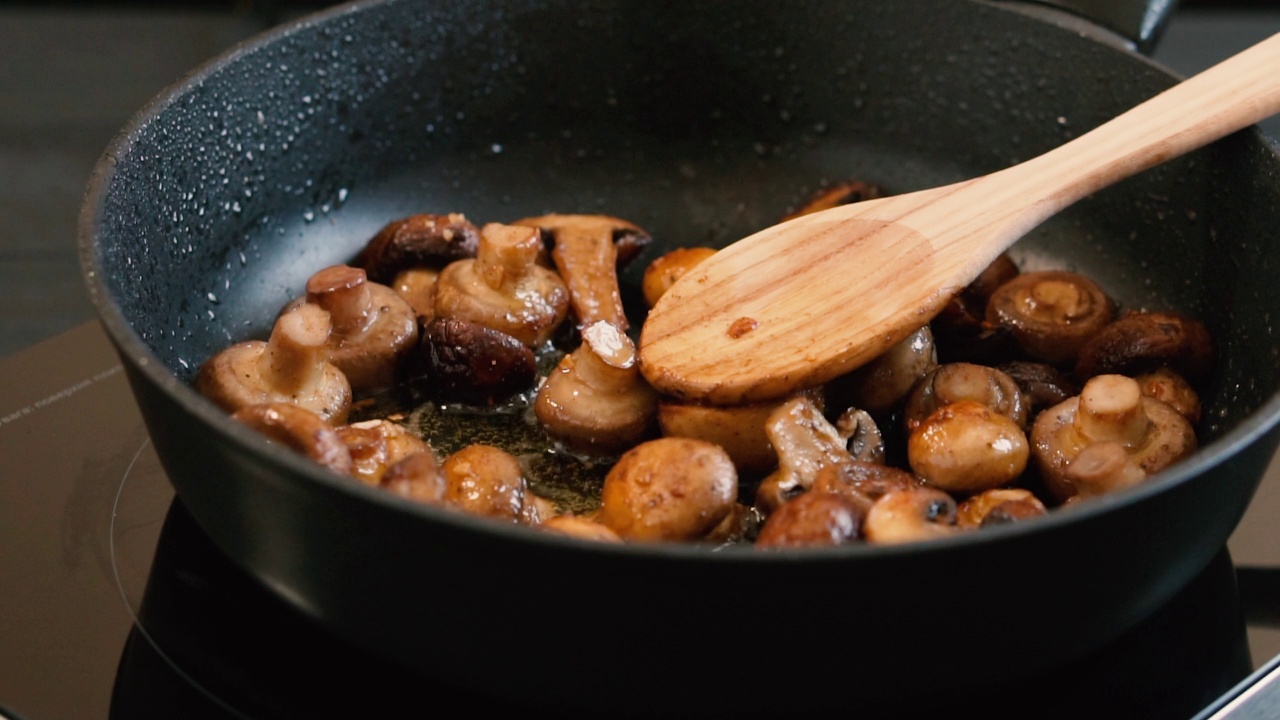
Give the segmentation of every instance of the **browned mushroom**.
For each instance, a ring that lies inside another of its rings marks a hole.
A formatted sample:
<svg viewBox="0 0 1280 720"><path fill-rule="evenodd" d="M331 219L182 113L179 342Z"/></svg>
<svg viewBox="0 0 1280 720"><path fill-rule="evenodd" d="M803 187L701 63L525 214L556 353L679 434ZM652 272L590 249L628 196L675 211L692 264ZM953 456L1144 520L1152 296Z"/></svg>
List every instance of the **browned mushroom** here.
<svg viewBox="0 0 1280 720"><path fill-rule="evenodd" d="M537 372L536 359L532 350L519 340L498 330L457 318L436 318L428 320L420 316L419 346L411 361L409 372L414 387L424 394L444 402L454 402L478 406L493 406L533 387Z"/></svg>
<svg viewBox="0 0 1280 720"><path fill-rule="evenodd" d="M389 466L383 474L379 483L381 487L394 494L418 502L435 505L444 505L447 489L447 482L433 453L428 451L410 453Z"/></svg>
<svg viewBox="0 0 1280 720"><path fill-rule="evenodd" d="M599 321L583 328L581 346L562 358L540 387L534 406L536 416L548 434L575 450L591 454L606 455L618 453L649 435L654 428L658 397L639 372L637 351L633 341L617 327L606 321Z"/></svg>
<svg viewBox="0 0 1280 720"><path fill-rule="evenodd" d="M1121 445L1144 475L1151 475L1184 458L1197 448L1197 439L1190 423L1173 407L1162 401L1143 396L1136 380L1122 375L1105 374L1089 378L1078 395L1043 412L1037 417L1031 432L1034 460L1047 490L1059 501L1064 501L1080 492L1067 473L1068 468L1082 451L1091 444L1107 441Z"/></svg>
<svg viewBox="0 0 1280 720"><path fill-rule="evenodd" d="M810 490L843 494L868 509L872 503L891 491L913 489L923 486L923 480L907 470L882 464L855 460L827 465L818 471Z"/></svg>
<svg viewBox="0 0 1280 720"><path fill-rule="evenodd" d="M1025 433L1013 420L983 404L972 400L962 400L941 407L926 418L909 436L907 451L909 465L928 485L954 493L973 493L1008 484L1016 480L1026 468L1029 456L1029 444Z"/></svg>
<svg viewBox="0 0 1280 720"><path fill-rule="evenodd" d="M964 528L978 528L1017 522L1047 514L1048 510L1041 500L1029 490L1022 488L993 488L967 498L958 505L957 524Z"/></svg>
<svg viewBox="0 0 1280 720"><path fill-rule="evenodd" d="M202 364L195 380L196 389L226 411L233 412L243 407L268 402L288 402L314 412L331 425L345 423L352 401L351 386L342 371L328 361L327 340L331 331L330 314L316 305L304 304L279 316L268 341L250 340L234 344L217 353Z"/></svg>
<svg viewBox="0 0 1280 720"><path fill-rule="evenodd" d="M569 291L571 306L579 327L585 327L599 321L606 321L625 331L629 326L622 301L617 275L618 264L616 243L623 237L644 238L647 245L649 234L634 224L619 218L603 215L573 214L551 214L514 221L512 225L539 228L545 241L551 244L551 257Z"/></svg>
<svg viewBox="0 0 1280 720"><path fill-rule="evenodd" d="M1164 401L1172 406L1193 424L1199 422L1201 415L1201 405L1198 393L1184 377L1170 367L1159 367L1152 371L1140 374L1134 378L1140 383L1142 395Z"/></svg>
<svg viewBox="0 0 1280 720"><path fill-rule="evenodd" d="M457 260L445 267L436 283L435 310L437 316L461 319L498 330L514 337L535 350L542 347L566 318L569 304L569 293L562 280L554 271L537 264L536 260L542 244L537 228L489 223L482 228L477 256L473 259Z"/></svg>
<svg viewBox="0 0 1280 720"><path fill-rule="evenodd" d="M1021 270L1007 253L1002 253L972 282L951 298L931 323L937 344L938 359L942 362L971 362L979 364L991 364L1008 357L1016 347L1012 335L1008 330L988 321L986 317L986 308L991 296L999 286L1017 276Z"/></svg>
<svg viewBox="0 0 1280 720"><path fill-rule="evenodd" d="M876 544L896 544L929 540L950 537L964 531L957 523L957 503L951 495L935 488L919 487L905 490L895 490L887 493L876 501L868 511L863 523L863 535L867 541Z"/></svg>
<svg viewBox="0 0 1280 720"><path fill-rule="evenodd" d="M977 402L1012 420L1021 429L1026 430L1029 418L1022 389L1011 377L996 368L969 363L958 362L944 364L925 375L913 388L904 406L903 423L908 433L913 432L929 416L941 407L964 400Z"/></svg>
<svg viewBox="0 0 1280 720"><path fill-rule="evenodd" d="M232 413L231 417L247 425L273 440L333 471L345 475L351 473L353 468L352 456L336 430L317 414L292 403L280 402L266 402L242 407Z"/></svg>
<svg viewBox="0 0 1280 720"><path fill-rule="evenodd" d="M842 494L812 489L787 502L770 515L761 528L754 544L756 548L766 549L794 547L825 547L836 546L860 541L862 523L867 507Z"/></svg>
<svg viewBox="0 0 1280 720"><path fill-rule="evenodd" d="M836 421L835 426L839 435L845 439L845 446L853 459L864 463L883 464L886 458L886 450L883 435L873 417L867 412L856 407L847 409Z"/></svg>
<svg viewBox="0 0 1280 720"><path fill-rule="evenodd" d="M622 538L615 532L607 526L590 517L565 513L547 518L538 526L540 529L586 540L611 543L619 543L623 542Z"/></svg>
<svg viewBox="0 0 1280 720"><path fill-rule="evenodd" d="M642 293L648 307L652 308L663 294L678 280L689 271L717 252L714 248L697 246L699 247L680 247L672 250L651 261L643 274L641 285Z"/></svg>
<svg viewBox="0 0 1280 720"><path fill-rule="evenodd" d="M1119 374L1133 376L1162 367L1169 367L1194 385L1204 381L1212 371L1215 353L1210 333L1203 323L1193 318L1170 312L1129 311L1102 329L1081 348L1075 371L1078 377L1085 379L1101 374Z"/></svg>
<svg viewBox="0 0 1280 720"><path fill-rule="evenodd" d="M789 399L733 406L712 406L680 401L664 397L659 400L657 415L658 422L662 435L697 438L719 445L730 455L740 475L760 477L778 466L778 458L766 430L766 422L773 411ZM821 410L825 403L821 390L808 390L801 393L809 397ZM867 428L863 428L861 438L869 437Z"/></svg>
<svg viewBox="0 0 1280 720"><path fill-rule="evenodd" d="M527 478L517 458L501 448L483 444L474 444L463 448L446 457L440 469L447 483L445 501L467 513L523 525L539 525L544 518L547 509L529 488Z"/></svg>
<svg viewBox="0 0 1280 720"><path fill-rule="evenodd" d="M344 265L334 265L313 274L306 283L306 301L321 307L330 314L333 328L328 340L329 360L345 373L355 393L387 389L400 380L405 361L417 341L417 314L407 302L388 286L368 281L364 269Z"/></svg>
<svg viewBox="0 0 1280 720"><path fill-rule="evenodd" d="M351 474L367 484L378 485L389 467L410 455L423 452L432 452L427 442L401 425L386 419L374 419L337 427L337 432L349 451L354 463Z"/></svg>
<svg viewBox="0 0 1280 720"><path fill-rule="evenodd" d="M1033 361L1015 360L1001 364L996 368L1011 378L1023 392L1028 418L1034 418L1041 411L1077 394L1078 389L1074 381L1065 373L1051 365Z"/></svg>
<svg viewBox="0 0 1280 720"><path fill-rule="evenodd" d="M691 438L658 438L641 443L626 452L606 475L601 492L601 503L597 519L625 539L643 541L701 541L734 511L738 490L736 471L728 455L716 445Z"/></svg>
<svg viewBox="0 0 1280 720"><path fill-rule="evenodd" d="M830 404L834 407L855 406L876 416L882 416L901 402L921 378L938 367L937 354L931 329L926 325L912 333L879 356L854 371L834 380L826 385Z"/></svg>
<svg viewBox="0 0 1280 720"><path fill-rule="evenodd" d="M397 274L406 269L421 267L439 269L455 260L474 257L478 250L479 230L460 213L443 214L416 214L388 223L363 247L351 264L365 270L370 281L390 285Z"/></svg>
<svg viewBox="0 0 1280 720"><path fill-rule="evenodd" d="M816 193L797 209L783 217L783 222L803 215L838 206L880 197L884 195L883 189L878 185L858 180L850 180L832 186Z"/></svg>
<svg viewBox="0 0 1280 720"><path fill-rule="evenodd" d="M1131 455L1121 443L1113 441L1101 441L1087 445L1072 459L1067 463L1064 473L1064 479L1074 492L1070 500L1095 497L1138 485L1148 479L1148 473L1142 469L1135 457Z"/></svg>
<svg viewBox="0 0 1280 720"><path fill-rule="evenodd" d="M783 504L811 487L818 472L825 466L853 461L847 446L847 438L841 435L839 429L827 420L819 406L806 395L798 395L779 405L770 415L765 424L766 432L778 456L778 467L759 484L755 496L755 507L767 516Z"/></svg>
<svg viewBox="0 0 1280 720"><path fill-rule="evenodd" d="M435 286L441 270L424 267L413 267L398 272L391 280L390 287L402 298L406 301L418 316L421 322L423 318L429 319L435 316Z"/></svg>
<svg viewBox="0 0 1280 720"><path fill-rule="evenodd" d="M1019 349L1029 358L1061 367L1072 365L1084 344L1113 320L1115 304L1104 291L1092 280L1078 273L1054 270L1022 273L998 287L987 302L986 321L1010 331Z"/></svg>

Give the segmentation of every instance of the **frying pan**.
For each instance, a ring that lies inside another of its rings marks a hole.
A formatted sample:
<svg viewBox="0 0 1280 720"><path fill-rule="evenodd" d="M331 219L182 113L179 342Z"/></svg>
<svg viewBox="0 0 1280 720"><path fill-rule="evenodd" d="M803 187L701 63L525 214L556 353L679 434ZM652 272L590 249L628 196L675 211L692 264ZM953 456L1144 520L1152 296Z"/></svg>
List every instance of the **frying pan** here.
<svg viewBox="0 0 1280 720"><path fill-rule="evenodd" d="M1170 72L1129 49L999 5L964 0L675 2L518 0L505 3L393 1L353 3L307 17L242 45L194 72L139 113L106 151L89 185L80 226L81 260L93 301L121 359L161 461L191 516L229 558L332 634L419 673L508 699L609 712L751 713L899 707L911 698L1003 683L1086 655L1161 607L1218 553L1241 518L1277 445L1280 294L1274 292L1280 229L1280 156L1258 131L1244 131L1088 198L1033 232L1012 251L1024 268L1063 267L1092 276L1124 306L1179 310L1204 320L1219 345L1219 367L1203 395L1202 451L1142 486L1040 519L932 544L761 553L748 547L602 546L419 506L336 476L230 420L189 385L200 362L235 340L266 336L275 313L318 267L347 261L385 222L419 212L463 212L474 221L508 220L552 212L605 212L637 222L655 237L649 257L675 246L726 243L773 222L826 183L857 177L899 192L960 180L1027 159L1095 126L1177 81ZM633 294L641 260L622 279Z"/></svg>

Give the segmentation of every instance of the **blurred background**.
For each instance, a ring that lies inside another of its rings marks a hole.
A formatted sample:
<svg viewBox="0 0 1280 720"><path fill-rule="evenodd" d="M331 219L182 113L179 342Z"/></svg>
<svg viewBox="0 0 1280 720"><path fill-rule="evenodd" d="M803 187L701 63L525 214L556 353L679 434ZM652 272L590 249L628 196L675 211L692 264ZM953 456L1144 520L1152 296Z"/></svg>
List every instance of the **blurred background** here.
<svg viewBox="0 0 1280 720"><path fill-rule="evenodd" d="M61 1L18 3L0 1L0 358L95 319L80 278L75 246L77 214L86 183L100 154L127 120L160 91L235 44L269 28L337 3L312 0L183 0L143 2ZM1197 71L1280 30L1280 0L1182 0L1153 57L1183 75ZM1280 137L1280 119L1262 125L1272 137Z"/></svg>

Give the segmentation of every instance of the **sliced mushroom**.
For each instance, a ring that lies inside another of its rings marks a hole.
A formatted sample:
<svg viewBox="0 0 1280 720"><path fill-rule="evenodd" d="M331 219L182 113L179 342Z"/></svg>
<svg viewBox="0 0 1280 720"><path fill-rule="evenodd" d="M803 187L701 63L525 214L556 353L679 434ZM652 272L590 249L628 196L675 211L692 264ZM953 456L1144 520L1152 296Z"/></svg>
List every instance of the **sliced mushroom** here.
<svg viewBox="0 0 1280 720"><path fill-rule="evenodd" d="M899 404L908 394L920 379L938 367L937 354L931 329L926 324L868 363L847 374L828 383L829 403L836 407L855 406L874 415L882 416Z"/></svg>
<svg viewBox="0 0 1280 720"><path fill-rule="evenodd" d="M1210 333L1203 323L1192 318L1171 312L1129 311L1099 331L1081 350L1075 368L1076 375L1084 380L1099 374L1137 375L1163 367L1169 367L1194 385L1206 380L1213 369L1215 353Z"/></svg>
<svg viewBox="0 0 1280 720"><path fill-rule="evenodd" d="M378 485L388 468L408 456L417 453L432 452L427 442L400 424L384 419L375 419L337 427L338 435L346 446L354 462L351 474L367 484Z"/></svg>
<svg viewBox="0 0 1280 720"><path fill-rule="evenodd" d="M1161 367L1134 377L1139 383L1143 395L1163 401L1172 406L1192 424L1198 423L1201 416L1201 405L1198 393L1184 377L1170 367Z"/></svg>
<svg viewBox="0 0 1280 720"><path fill-rule="evenodd" d="M1009 484L1018 479L1026 468L1030 451L1026 434L1013 420L983 404L972 400L963 400L941 407L922 421L909 437L907 451L910 466L928 485L954 493L969 494Z"/></svg>
<svg viewBox="0 0 1280 720"><path fill-rule="evenodd" d="M1099 442L1111 442L1123 447L1143 474L1152 475L1191 454L1197 448L1197 439L1191 425L1176 409L1160 400L1143 396L1137 380L1121 375L1107 374L1093 377L1086 382L1080 394L1041 413L1032 427L1031 438L1034 460L1046 488L1058 501L1065 501L1079 492L1067 474L1068 468L1087 446Z"/></svg>
<svg viewBox="0 0 1280 720"><path fill-rule="evenodd" d="M330 314L333 329L328 339L329 360L346 374L354 392L359 393L387 389L401 380L405 361L416 343L418 330L416 312L404 299L388 286L368 281L364 269L343 265L334 265L316 272L308 280L306 286L306 302L320 306Z"/></svg>
<svg viewBox="0 0 1280 720"><path fill-rule="evenodd" d="M849 180L830 187L816 193L795 211L784 216L782 222L804 215L838 206L880 197L884 195L884 191L879 185L857 180Z"/></svg>
<svg viewBox="0 0 1280 720"><path fill-rule="evenodd" d="M447 485L444 499L453 506L467 513L523 525L539 525L544 518L545 507L529 488L524 471L516 457L498 447L482 444L473 444L451 454L442 463L441 470Z"/></svg>
<svg viewBox="0 0 1280 720"><path fill-rule="evenodd" d="M643 229L625 220L605 215L565 214L551 214L518 220L511 224L539 228L545 240L551 243L551 257L569 290L571 306L579 327L585 327L599 321L606 321L625 331L629 326L622 300L617 276L618 262L616 244L623 238L646 238L642 243L647 244L649 236Z"/></svg>
<svg viewBox="0 0 1280 720"><path fill-rule="evenodd" d="M424 321L419 332L419 346L411 362L410 371L414 386L424 394L444 402L454 402L477 406L493 406L533 387L537 372L536 359L532 350L519 340L498 330L457 318L436 318L428 320Z"/></svg>
<svg viewBox="0 0 1280 720"><path fill-rule="evenodd" d="M643 274L641 285L642 293L648 307L652 308L663 294L678 280L704 260L715 254L715 248L698 246L676 248L651 261Z"/></svg>
<svg viewBox="0 0 1280 720"><path fill-rule="evenodd" d="M477 256L473 259L457 260L445 267L436 283L435 310L437 316L465 320L501 331L518 339L536 350L545 344L568 315L569 293L559 275L535 262L542 244L537 228L489 223L482 228Z"/></svg>
<svg viewBox="0 0 1280 720"><path fill-rule="evenodd" d="M1062 367L1074 364L1082 346L1113 320L1115 304L1096 283L1081 274L1067 271L1038 271L1020 274L997 288L988 301L986 312L987 321L1010 331L1019 349L1031 359Z"/></svg>
<svg viewBox="0 0 1280 720"><path fill-rule="evenodd" d="M883 435L873 417L867 412L858 408L849 408L837 419L835 426L839 435L845 439L845 446L854 460L867 463L883 464L887 455Z"/></svg>
<svg viewBox="0 0 1280 720"><path fill-rule="evenodd" d="M843 494L814 490L806 492L781 506L766 519L754 544L755 548L767 549L796 547L831 547L860 541L862 522L867 511L866 507Z"/></svg>
<svg viewBox="0 0 1280 720"><path fill-rule="evenodd" d="M1041 500L1029 490L1022 488L993 488L969 497L958 505L957 524L963 528L978 528L1018 522L1047 514L1048 510Z"/></svg>
<svg viewBox="0 0 1280 720"><path fill-rule="evenodd" d="M352 389L345 375L328 360L327 342L331 331L330 314L317 305L305 304L279 315L268 341L250 340L229 346L207 360L198 371L194 384L197 390L228 412L234 412L242 407L270 402L288 402L314 412L331 425L345 423L352 401Z"/></svg>
<svg viewBox="0 0 1280 720"><path fill-rule="evenodd" d="M923 541L953 536L965 530L957 525L957 503L950 494L934 488L920 487L888 492L874 503L868 511L863 523L863 535L867 541L876 544L897 544Z"/></svg>
<svg viewBox="0 0 1280 720"><path fill-rule="evenodd" d="M853 461L847 446L847 438L841 436L838 428L828 421L817 404L807 396L801 395L792 398L780 405L770 414L765 426L767 434L778 456L778 468L764 479L756 489L755 506L767 516L791 499L809 489L823 466Z"/></svg>
<svg viewBox="0 0 1280 720"><path fill-rule="evenodd" d="M267 437L335 472L346 475L351 473L353 468L352 456L336 430L316 413L291 403L281 402L264 402L239 408L231 414L232 418L245 424Z"/></svg>
<svg viewBox="0 0 1280 720"><path fill-rule="evenodd" d="M598 520L627 540L652 541L701 541L734 511L738 490L737 474L732 462L722 448L704 441L688 438L659 438L644 442L627 451L608 472L603 483Z"/></svg>
<svg viewBox="0 0 1280 720"><path fill-rule="evenodd" d="M444 505L447 489L447 482L433 453L429 451L409 453L388 467L380 479L379 485L393 494L418 502L435 505Z"/></svg>
<svg viewBox="0 0 1280 720"><path fill-rule="evenodd" d="M766 424L771 413L789 399L733 406L712 406L680 401L664 397L659 400L657 415L658 422L662 435L697 438L719 445L729 454L741 476L761 477L778 466L778 457L766 431ZM809 390L801 392L823 409L824 401L821 390ZM863 427L860 439L868 438L868 429ZM856 433L858 428L852 428L850 433Z"/></svg>
<svg viewBox="0 0 1280 720"><path fill-rule="evenodd" d="M597 455L616 454L651 434L655 424L658 396L639 372L637 350L632 340L616 326L602 319L582 329L582 345L563 358L542 384L534 404L535 414L547 433L574 450Z"/></svg>
<svg viewBox="0 0 1280 720"><path fill-rule="evenodd" d="M455 260L476 257L479 243L479 230L460 213L443 214L417 214L388 223L361 250L351 264L365 270L371 281L390 285L397 274L406 269L421 267L439 269Z"/></svg>
<svg viewBox="0 0 1280 720"><path fill-rule="evenodd" d="M912 432L930 415L943 406L964 400L977 401L1011 420L1024 431L1030 421L1022 389L1011 377L996 368L970 363L946 363L929 372L915 385L905 403L902 421L908 433Z"/></svg>

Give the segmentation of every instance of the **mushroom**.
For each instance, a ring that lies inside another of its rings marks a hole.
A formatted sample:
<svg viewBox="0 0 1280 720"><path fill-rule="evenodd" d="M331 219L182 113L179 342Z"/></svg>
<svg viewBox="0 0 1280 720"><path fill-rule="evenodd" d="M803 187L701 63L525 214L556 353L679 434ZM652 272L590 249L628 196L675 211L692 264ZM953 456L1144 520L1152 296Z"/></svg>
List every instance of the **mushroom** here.
<svg viewBox="0 0 1280 720"><path fill-rule="evenodd" d="M1120 442L1100 441L1085 446L1065 467L1064 479L1075 493L1066 500L1071 501L1103 495L1135 486L1145 481L1148 475Z"/></svg>
<svg viewBox="0 0 1280 720"><path fill-rule="evenodd" d="M443 214L416 214L388 223L360 251L351 264L365 270L370 281L394 286L393 280L402 270L419 267L439 269L455 260L474 257L477 253L479 242L479 231L464 215L455 213Z"/></svg>
<svg viewBox="0 0 1280 720"><path fill-rule="evenodd" d="M847 438L841 435L837 427L828 421L817 404L804 394L792 398L777 407L770 415L765 424L766 432L778 456L778 467L759 484L755 496L755 506L767 516L783 504L811 487L817 474L824 466L852 461L846 442Z"/></svg>
<svg viewBox="0 0 1280 720"><path fill-rule="evenodd" d="M1133 376L1162 367L1169 367L1194 385L1207 379L1215 363L1212 339L1206 326L1198 320L1171 312L1129 311L1102 329L1081 348L1075 367L1076 376L1085 380L1099 374L1119 374Z"/></svg>
<svg viewBox="0 0 1280 720"><path fill-rule="evenodd" d="M908 464L928 485L954 493L973 493L1008 484L1017 479L1026 468L1030 451L1026 435L1015 421L983 404L972 400L962 400L941 407L922 421L907 439Z"/></svg>
<svg viewBox="0 0 1280 720"><path fill-rule="evenodd" d="M1089 378L1078 395L1042 412L1037 418L1031 430L1033 456L1046 488L1055 499L1064 501L1080 492L1066 471L1082 451L1091 444L1108 441L1123 447L1134 463L1148 477L1191 454L1197 448L1197 439L1190 423L1176 409L1160 400L1143 396L1138 381L1122 375L1106 374Z"/></svg>
<svg viewBox="0 0 1280 720"><path fill-rule="evenodd" d="M660 297L680 278L703 261L715 254L716 250L710 247L678 247L651 261L643 273L641 284L642 293L647 305L651 308L656 305Z"/></svg>
<svg viewBox="0 0 1280 720"><path fill-rule="evenodd" d="M391 280L390 287L407 302L420 319L420 324L423 318L429 319L435 316L435 286L441 270L425 267L411 267L398 272Z"/></svg>
<svg viewBox="0 0 1280 720"><path fill-rule="evenodd" d="M969 497L959 504L957 514L957 525L963 528L978 528L1017 522L1047 514L1047 509L1043 502L1029 490L1022 488L993 488Z"/></svg>
<svg viewBox="0 0 1280 720"><path fill-rule="evenodd" d="M938 357L941 362L972 362L980 364L992 364L1008 356L1016 348L1010 331L990 322L986 319L986 309L991 296L999 286L1017 276L1021 270L1007 253L1002 253L968 285L950 299L940 312L931 322L938 348Z"/></svg>
<svg viewBox="0 0 1280 720"><path fill-rule="evenodd" d="M368 281L364 269L343 265L333 265L315 273L307 280L305 302L320 306L331 315L332 331L327 341L330 362L342 370L356 393L386 389L394 385L400 378L404 363L417 340L417 319L413 308L389 286Z"/></svg>
<svg viewBox="0 0 1280 720"><path fill-rule="evenodd" d="M194 385L198 391L229 413L243 407L268 402L288 402L314 412L331 425L345 423L352 400L352 389L344 373L328 361L327 340L331 331L330 314L318 305L304 304L278 316L268 341L250 340L234 344L211 356L198 370Z"/></svg>
<svg viewBox="0 0 1280 720"><path fill-rule="evenodd" d="M607 526L589 517L567 513L547 518L538 527L543 530L586 540L611 543L619 543L623 542L622 538L615 532Z"/></svg>
<svg viewBox="0 0 1280 720"><path fill-rule="evenodd" d="M762 476L778 466L778 457L766 431L766 422L773 411L788 400L790 396L780 400L732 406L713 406L681 401L665 397L659 398L657 418L662 435L697 438L719 445L729 454L741 476ZM821 409L825 403L821 390L806 390L801 393L807 396ZM863 427L861 438L868 437L868 429Z"/></svg>
<svg viewBox="0 0 1280 720"><path fill-rule="evenodd" d="M441 471L446 481L445 501L469 514L525 525L539 525L548 509L530 489L524 472L517 458L501 448L484 444L472 444L449 455L442 464Z"/></svg>
<svg viewBox="0 0 1280 720"><path fill-rule="evenodd" d="M348 449L354 463L351 474L367 484L378 485L388 468L411 454L431 451L429 443L399 424L386 419L373 419L337 427L337 434Z"/></svg>
<svg viewBox="0 0 1280 720"><path fill-rule="evenodd" d="M551 214L517 220L512 225L539 228L545 240L550 241L552 259L569 291L571 306L579 327L585 327L599 321L607 321L625 332L629 327L621 297L617 274L618 264L616 243L622 238L632 238L626 242L635 244L638 237L643 245L649 243L649 234L639 227L622 219L605 215L569 214Z"/></svg>
<svg viewBox="0 0 1280 720"><path fill-rule="evenodd" d="M1029 418L1022 389L1011 377L996 368L970 363L956 362L941 365L924 376L913 388L904 406L903 423L908 433L912 432L930 415L943 406L964 400L975 401L1010 419L1021 429L1026 430Z"/></svg>
<svg viewBox="0 0 1280 720"><path fill-rule="evenodd" d="M880 197L885 193L880 186L859 180L849 180L823 190L815 194L795 211L784 216L782 222L804 215L838 206Z"/></svg>
<svg viewBox="0 0 1280 720"><path fill-rule="evenodd" d="M816 475L809 491L831 492L845 495L868 509L872 503L891 491L912 489L924 486L922 479L910 472L896 467L869 462L855 460L823 466Z"/></svg>
<svg viewBox="0 0 1280 720"><path fill-rule="evenodd" d="M435 505L444 505L448 484L433 453L428 451L411 452L387 467L379 482L380 486L393 494L418 502Z"/></svg>
<svg viewBox="0 0 1280 720"><path fill-rule="evenodd" d="M456 318L438 318L430 319L420 316L419 345L409 368L414 387L439 400L478 406L494 406L533 386L537 373L536 358L531 349L519 340L501 331Z"/></svg>
<svg viewBox="0 0 1280 720"><path fill-rule="evenodd" d="M341 474L351 474L353 467L352 456L336 430L317 414L292 403L282 402L263 402L242 407L231 413L232 418L247 425L267 437L309 458L324 467Z"/></svg>
<svg viewBox="0 0 1280 720"><path fill-rule="evenodd" d="M996 368L1012 379L1023 392L1028 419L1033 418L1043 410L1077 394L1078 389L1074 381L1063 372L1049 364L1032 361L1017 360L999 364Z"/></svg>
<svg viewBox="0 0 1280 720"><path fill-rule="evenodd" d="M1006 329L1011 333L1018 348L1029 358L1061 367L1072 365L1084 344L1114 318L1114 303L1095 282L1081 274L1068 271L1053 270L1022 273L1001 285L991 295L986 308L986 319L989 323Z"/></svg>
<svg viewBox="0 0 1280 720"><path fill-rule="evenodd" d="M633 341L616 326L602 319L584 328L580 346L562 359L541 385L534 403L534 412L547 433L574 450L597 455L615 454L639 441L652 431L657 410L658 396L639 372L637 351Z"/></svg>
<svg viewBox="0 0 1280 720"><path fill-rule="evenodd" d="M1198 393L1184 377L1170 367L1160 367L1148 372L1139 374L1135 378L1139 384L1143 395L1164 401L1173 407L1193 424L1199 422L1201 415L1201 406Z"/></svg>
<svg viewBox="0 0 1280 720"><path fill-rule="evenodd" d="M738 490L737 474L729 455L716 445L698 439L673 437L648 440L628 450L608 472L603 482L597 519L626 540L653 541L702 541L734 512Z"/></svg>
<svg viewBox="0 0 1280 720"><path fill-rule="evenodd" d="M858 408L849 408L837 419L835 426L839 435L845 439L845 446L854 460L867 463L881 464L885 462L885 445L881 431L875 421L869 413Z"/></svg>
<svg viewBox="0 0 1280 720"><path fill-rule="evenodd" d="M920 487L911 489L890 491L877 500L868 511L863 522L863 536L869 542L876 544L897 544L922 541L953 536L965 530L957 525L957 503L951 495L937 488Z"/></svg>
<svg viewBox="0 0 1280 720"><path fill-rule="evenodd" d="M867 511L866 507L845 495L813 489L806 492L781 506L766 519L754 543L755 548L768 549L791 547L831 547L860 541L862 522Z"/></svg>
<svg viewBox="0 0 1280 720"><path fill-rule="evenodd" d="M435 310L437 316L465 320L501 331L536 349L544 345L568 315L569 293L563 281L554 271L537 264L537 258L542 242L537 228L489 223L482 227L477 257L457 260L445 267L436 283Z"/></svg>
<svg viewBox="0 0 1280 720"><path fill-rule="evenodd" d="M849 373L828 383L829 403L836 407L855 406L872 414L881 416L897 406L908 394L919 380L938 366L937 355L931 328L927 325L920 328L871 361Z"/></svg>

